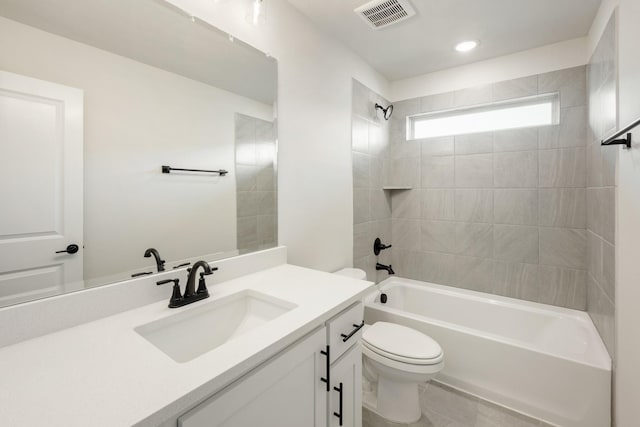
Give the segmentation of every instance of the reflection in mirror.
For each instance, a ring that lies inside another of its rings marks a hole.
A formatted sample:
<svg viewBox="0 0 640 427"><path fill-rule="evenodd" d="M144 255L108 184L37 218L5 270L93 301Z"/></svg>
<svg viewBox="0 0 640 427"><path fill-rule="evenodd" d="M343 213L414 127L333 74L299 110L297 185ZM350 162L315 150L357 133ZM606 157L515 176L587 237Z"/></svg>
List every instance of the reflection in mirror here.
<svg viewBox="0 0 640 427"><path fill-rule="evenodd" d="M49 0L0 0L0 59L0 191L3 207L0 211L0 306L9 305L181 267L200 259L213 260L276 245L276 98L277 67L276 60L159 0ZM227 174L170 170L162 174L162 166L209 171L226 170Z"/></svg>

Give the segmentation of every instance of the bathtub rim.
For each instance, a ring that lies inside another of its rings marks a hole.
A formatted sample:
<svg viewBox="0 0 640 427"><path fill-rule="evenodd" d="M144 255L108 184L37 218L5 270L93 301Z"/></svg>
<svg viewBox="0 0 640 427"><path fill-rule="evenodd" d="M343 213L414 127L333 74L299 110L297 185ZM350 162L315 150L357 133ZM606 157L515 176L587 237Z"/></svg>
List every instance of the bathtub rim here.
<svg viewBox="0 0 640 427"><path fill-rule="evenodd" d="M426 321L437 326L449 328L464 333L475 335L505 344L557 358L610 372L612 371L612 363L611 358L598 332L588 314L583 311L486 293L460 288L398 277L390 277L376 285L376 289L364 297L365 307L378 310L386 311L399 316L404 316L417 321ZM543 314L551 313L575 320L587 328L600 354L596 356L594 361L579 359L547 351L525 342L493 333L449 322L432 317L412 313L380 304L375 301L376 297L385 290L391 289L400 286L407 286L441 294L483 302L488 302L516 309L524 308L531 312Z"/></svg>

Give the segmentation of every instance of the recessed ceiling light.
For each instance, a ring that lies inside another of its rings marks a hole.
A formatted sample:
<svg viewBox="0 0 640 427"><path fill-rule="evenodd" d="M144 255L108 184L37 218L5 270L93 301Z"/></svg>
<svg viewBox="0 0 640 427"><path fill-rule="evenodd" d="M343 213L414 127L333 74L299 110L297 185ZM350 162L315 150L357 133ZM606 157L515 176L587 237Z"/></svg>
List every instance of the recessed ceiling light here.
<svg viewBox="0 0 640 427"><path fill-rule="evenodd" d="M478 42L476 41L465 41L460 43L459 43L455 46L455 50L459 52L466 52L470 51L474 49L478 46Z"/></svg>

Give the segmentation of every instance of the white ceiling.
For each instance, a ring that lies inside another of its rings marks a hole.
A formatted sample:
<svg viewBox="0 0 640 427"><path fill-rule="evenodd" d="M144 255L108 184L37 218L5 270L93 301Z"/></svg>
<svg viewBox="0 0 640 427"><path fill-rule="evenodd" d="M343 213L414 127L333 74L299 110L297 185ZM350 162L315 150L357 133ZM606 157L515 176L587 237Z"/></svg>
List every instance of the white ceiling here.
<svg viewBox="0 0 640 427"><path fill-rule="evenodd" d="M13 20L123 56L271 105L276 97L277 74L277 61L237 39L232 44L226 34L198 20L194 22L180 11L159 0L0 0L0 15Z"/></svg>
<svg viewBox="0 0 640 427"><path fill-rule="evenodd" d="M416 16L392 26L378 30L371 29L352 10L368 1L365 0L287 0L321 28L341 41L387 78L393 81L466 64L583 36L587 34L602 0L409 0L417 12ZM454 51L454 45L463 40L479 40L480 46L474 51L464 54Z"/></svg>

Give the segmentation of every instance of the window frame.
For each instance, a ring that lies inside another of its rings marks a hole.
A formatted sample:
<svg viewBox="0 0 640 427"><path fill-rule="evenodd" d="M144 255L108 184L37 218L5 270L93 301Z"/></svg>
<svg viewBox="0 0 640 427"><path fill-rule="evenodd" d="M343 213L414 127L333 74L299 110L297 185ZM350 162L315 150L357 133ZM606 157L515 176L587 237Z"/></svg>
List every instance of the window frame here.
<svg viewBox="0 0 640 427"><path fill-rule="evenodd" d="M465 135L477 133L482 133L550 126L557 125L560 123L560 92L550 92L547 93L499 101L467 106L410 115L406 117L406 141L411 141ZM415 126L417 122L433 119L445 118L505 109L511 107L523 107L544 104L551 100L552 110L551 123L542 125L530 125L470 131L431 136L415 137Z"/></svg>

